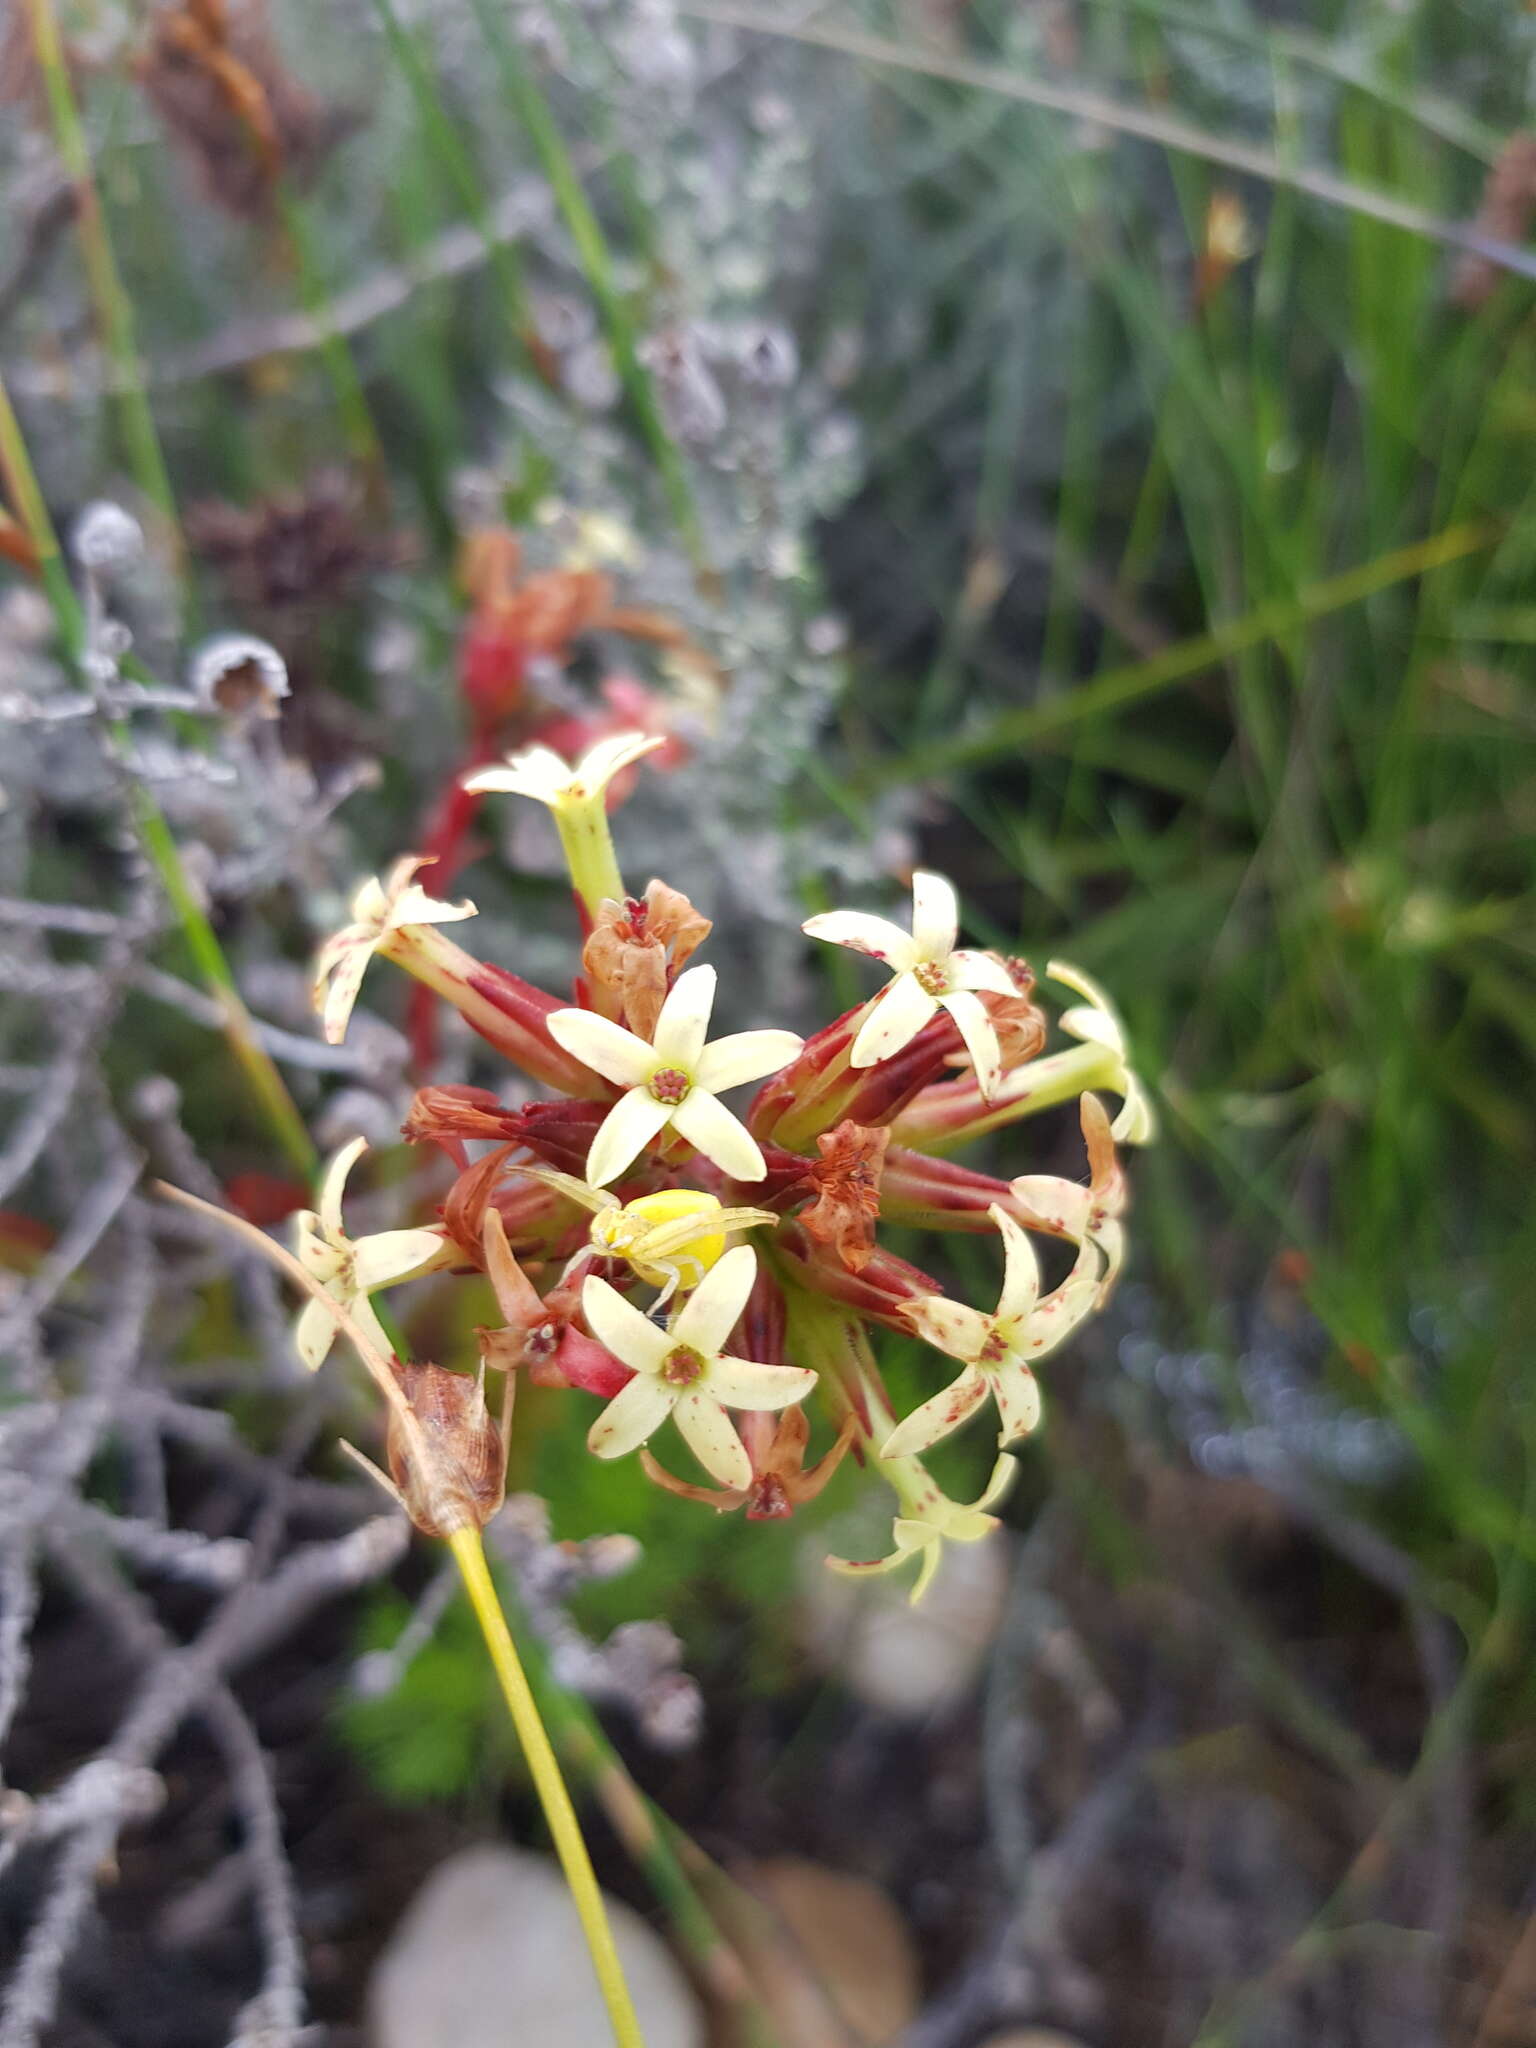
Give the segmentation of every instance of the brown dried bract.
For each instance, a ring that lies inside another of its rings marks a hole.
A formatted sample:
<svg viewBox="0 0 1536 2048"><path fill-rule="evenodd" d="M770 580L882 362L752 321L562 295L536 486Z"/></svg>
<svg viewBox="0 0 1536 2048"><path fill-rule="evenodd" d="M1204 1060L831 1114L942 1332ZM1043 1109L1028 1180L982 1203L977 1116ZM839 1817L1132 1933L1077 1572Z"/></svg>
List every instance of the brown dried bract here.
<svg viewBox="0 0 1536 2048"><path fill-rule="evenodd" d="M222 0L184 0L182 5L159 9L153 17L149 44L137 66L140 82L170 134L191 161L210 200L241 218L268 217L279 179L304 184L355 123L355 117L324 104L295 80L277 53L263 0L242 0L237 8Z"/></svg>
<svg viewBox="0 0 1536 2048"><path fill-rule="evenodd" d="M505 1492L505 1446L502 1431L487 1408L482 1378L472 1378L429 1363L396 1363L396 1380L426 1441L428 1456L421 1460L408 1441L406 1427L392 1409L385 1442L389 1471L412 1523L426 1535L443 1538L466 1526L483 1527L501 1507Z"/></svg>
<svg viewBox="0 0 1536 2048"><path fill-rule="evenodd" d="M688 651L718 677L718 668L691 641L685 629L666 614L647 607L615 606L612 580L601 572L585 569L553 569L522 576L523 547L510 529L480 526L465 535L459 552L459 576L478 616L495 619L497 626L532 655L560 656L585 632L607 630L663 647Z"/></svg>
<svg viewBox="0 0 1536 2048"><path fill-rule="evenodd" d="M831 1132L817 1137L821 1158L806 1175L816 1193L816 1201L800 1218L807 1232L821 1245L835 1251L847 1271L860 1272L872 1256L880 1207L880 1180L890 1136L889 1128L869 1128L845 1119Z"/></svg>
<svg viewBox="0 0 1536 2048"><path fill-rule="evenodd" d="M583 949L583 965L595 988L610 992L621 1019L635 1034L650 1040L671 982L712 929L711 921L701 914L682 893L653 878L641 900L629 899L623 904L605 902Z"/></svg>
<svg viewBox="0 0 1536 2048"><path fill-rule="evenodd" d="M838 1468L851 1445L856 1425L851 1414L845 1421L836 1441L809 1471L803 1465L811 1431L803 1409L797 1405L778 1414L754 1413L741 1417L741 1435L753 1465L753 1480L748 1488L717 1488L681 1480L661 1466L647 1448L641 1451L641 1464L651 1482L676 1495L729 1513L745 1504L747 1520L785 1519L820 1494Z"/></svg>
<svg viewBox="0 0 1536 2048"><path fill-rule="evenodd" d="M488 1154L458 1176L444 1201L441 1212L444 1226L457 1247L464 1252L467 1262L479 1264L488 1206L499 1183L505 1175L507 1161L516 1147L509 1142Z"/></svg>
<svg viewBox="0 0 1536 2048"><path fill-rule="evenodd" d="M492 1090L467 1085L428 1085L417 1091L400 1131L408 1143L434 1142L442 1145L462 1164L462 1142L473 1139L489 1139L506 1143L518 1140L520 1112L506 1108Z"/></svg>

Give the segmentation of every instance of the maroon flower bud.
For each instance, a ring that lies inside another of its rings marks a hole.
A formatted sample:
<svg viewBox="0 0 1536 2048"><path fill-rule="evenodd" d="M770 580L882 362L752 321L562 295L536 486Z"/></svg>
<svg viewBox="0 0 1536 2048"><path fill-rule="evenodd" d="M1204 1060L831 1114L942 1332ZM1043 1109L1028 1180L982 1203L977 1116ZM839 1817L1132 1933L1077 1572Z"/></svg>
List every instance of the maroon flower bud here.
<svg viewBox="0 0 1536 2048"><path fill-rule="evenodd" d="M848 1012L807 1041L798 1057L765 1084L748 1113L747 1124L759 1141L769 1138L792 1150L806 1149L822 1134L847 1119L868 1128L889 1124L921 1090L937 1079L963 1047L958 1031L947 1015L939 1014L895 1055L867 1068L852 1067L849 1054L868 1005Z"/></svg>
<svg viewBox="0 0 1536 2048"><path fill-rule="evenodd" d="M1009 1183L943 1159L893 1146L887 1153L881 1188L881 1210L887 1221L907 1226L982 1233L996 1230L988 1211L995 1203L1030 1228L1056 1237L1069 1234L1053 1226L1051 1220L1024 1207Z"/></svg>
<svg viewBox="0 0 1536 2048"><path fill-rule="evenodd" d="M579 1179L584 1178L586 1161L595 1134L608 1113L608 1103L558 1101L526 1104L517 1116L513 1136L545 1164Z"/></svg>
<svg viewBox="0 0 1536 2048"><path fill-rule="evenodd" d="M546 1026L549 1014L568 1005L506 970L481 962L448 939L436 925L417 924L388 929L377 942L378 950L454 1006L477 1033L523 1071L548 1086L572 1097L612 1102L614 1091L599 1075L559 1047Z"/></svg>
<svg viewBox="0 0 1536 2048"><path fill-rule="evenodd" d="M941 1294L937 1281L884 1249L875 1249L859 1271L851 1272L836 1254L816 1242L799 1224L791 1224L779 1233L775 1246L792 1261L794 1277L801 1285L842 1305L858 1316L881 1323L907 1336L912 1328L902 1313L903 1304Z"/></svg>
<svg viewBox="0 0 1536 2048"><path fill-rule="evenodd" d="M779 1365L785 1364L785 1346L787 1315L782 1291L766 1267L759 1263L756 1278L739 1326L739 1335L742 1355L752 1360Z"/></svg>

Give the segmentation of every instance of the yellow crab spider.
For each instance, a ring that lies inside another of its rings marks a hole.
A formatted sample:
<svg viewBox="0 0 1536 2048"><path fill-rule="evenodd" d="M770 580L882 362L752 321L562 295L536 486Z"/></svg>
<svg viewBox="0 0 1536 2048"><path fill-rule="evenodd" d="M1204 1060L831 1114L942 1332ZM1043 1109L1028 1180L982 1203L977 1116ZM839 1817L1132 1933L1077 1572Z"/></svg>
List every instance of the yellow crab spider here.
<svg viewBox="0 0 1536 2048"><path fill-rule="evenodd" d="M780 1220L774 1212L748 1207L727 1208L709 1192L678 1188L643 1195L624 1205L610 1189L593 1187L575 1177L546 1168L518 1168L592 1212L589 1247L605 1256L621 1256L642 1280L661 1289L652 1310L663 1307L679 1289L695 1287L724 1254L731 1234Z"/></svg>

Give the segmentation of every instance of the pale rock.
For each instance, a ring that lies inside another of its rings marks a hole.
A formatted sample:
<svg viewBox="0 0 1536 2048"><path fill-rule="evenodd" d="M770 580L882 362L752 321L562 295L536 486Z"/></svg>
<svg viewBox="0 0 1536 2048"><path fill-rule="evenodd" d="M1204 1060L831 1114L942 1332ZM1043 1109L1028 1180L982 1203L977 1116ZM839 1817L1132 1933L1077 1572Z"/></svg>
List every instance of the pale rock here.
<svg viewBox="0 0 1536 2048"><path fill-rule="evenodd" d="M779 2048L884 2048L917 2016L920 1972L905 1920L887 1894L868 1880L799 1858L784 1857L742 1867L735 1873L770 1910L773 1924L743 1924L738 1947L772 2016Z"/></svg>
<svg viewBox="0 0 1536 2048"><path fill-rule="evenodd" d="M1028 2027L1022 2027L987 2037L977 2048L1083 2048L1083 2044L1074 2038L1051 2029Z"/></svg>
<svg viewBox="0 0 1536 2048"><path fill-rule="evenodd" d="M373 2048L505 2048L512 2039L541 2048L593 2048L611 2035L576 1913L558 1866L547 1857L488 1844L464 1850L439 1865L425 1881L396 1927L371 1975L369 2003ZM625 1904L605 1899L614 1937L649 2048L703 2048L706 2030L684 1975L656 1933Z"/></svg>
<svg viewBox="0 0 1536 2048"><path fill-rule="evenodd" d="M908 1601L917 1563L898 1573L855 1580L827 1570L822 1549L809 1548L804 1555L803 1593L799 1608L801 1635L812 1658L867 1704L894 1715L921 1719L952 1708L969 1693L995 1634L1006 1596L1011 1548L1001 1530L978 1543L946 1545L940 1567L922 1601L915 1607ZM853 1541L843 1554L875 1555L887 1535L873 1543ZM843 1549L834 1528L829 1547Z"/></svg>

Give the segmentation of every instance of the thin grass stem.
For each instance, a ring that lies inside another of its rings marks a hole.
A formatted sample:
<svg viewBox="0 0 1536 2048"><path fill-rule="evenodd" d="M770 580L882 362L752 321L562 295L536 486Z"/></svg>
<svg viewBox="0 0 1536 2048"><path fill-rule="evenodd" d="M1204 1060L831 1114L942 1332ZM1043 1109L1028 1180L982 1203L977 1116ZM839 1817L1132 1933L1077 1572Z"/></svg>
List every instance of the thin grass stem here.
<svg viewBox="0 0 1536 2048"><path fill-rule="evenodd" d="M1461 524L1301 590L1297 596L1259 605L1240 618L1168 648L1145 661L1106 670L1064 695L999 717L977 731L927 746L919 757L905 756L882 767L861 787L879 789L975 765L1045 741L1107 711L1152 695L1253 647L1280 638L1323 617L1494 544L1498 528L1486 521Z"/></svg>
<svg viewBox="0 0 1536 2048"><path fill-rule="evenodd" d="M618 371L639 428L653 456L672 517L698 572L707 573L707 560L701 524L682 455L667 426L650 374L640 357L638 331L631 309L618 283L606 237L584 189L548 101L525 62L497 9L487 0L471 0L475 14L496 63L505 92L542 165L601 314Z"/></svg>
<svg viewBox="0 0 1536 2048"><path fill-rule="evenodd" d="M111 383L119 406L124 449L136 484L162 518L179 564L185 553L171 482L147 397L138 348L133 307L116 265L79 111L72 90L53 0L23 0L37 63L45 87L56 144L75 193L77 225L87 280L103 344L114 373Z"/></svg>

